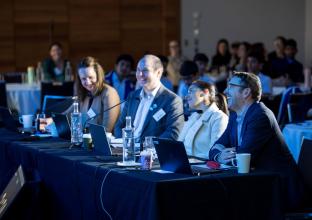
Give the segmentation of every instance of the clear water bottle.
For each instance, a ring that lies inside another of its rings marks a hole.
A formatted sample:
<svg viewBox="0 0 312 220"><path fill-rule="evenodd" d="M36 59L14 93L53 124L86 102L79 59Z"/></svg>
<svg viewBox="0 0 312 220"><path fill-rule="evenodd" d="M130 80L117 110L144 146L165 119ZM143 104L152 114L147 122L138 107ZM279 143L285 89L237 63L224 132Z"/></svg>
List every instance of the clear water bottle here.
<svg viewBox="0 0 312 220"><path fill-rule="evenodd" d="M65 81L72 81L73 80L72 77L72 71L71 66L69 61L66 62L65 71Z"/></svg>
<svg viewBox="0 0 312 220"><path fill-rule="evenodd" d="M82 123L82 117L80 112L79 111L79 105L77 99L73 104L74 110L71 114L71 143L74 145L81 145L83 141Z"/></svg>
<svg viewBox="0 0 312 220"><path fill-rule="evenodd" d="M41 82L39 81L44 81L44 77L42 63L40 62L38 62L36 70L36 82L39 83Z"/></svg>
<svg viewBox="0 0 312 220"><path fill-rule="evenodd" d="M126 166L128 164L130 165L134 163L135 163L135 151L134 134L134 130L131 125L131 116L126 116L126 127L122 129L123 137L123 162Z"/></svg>

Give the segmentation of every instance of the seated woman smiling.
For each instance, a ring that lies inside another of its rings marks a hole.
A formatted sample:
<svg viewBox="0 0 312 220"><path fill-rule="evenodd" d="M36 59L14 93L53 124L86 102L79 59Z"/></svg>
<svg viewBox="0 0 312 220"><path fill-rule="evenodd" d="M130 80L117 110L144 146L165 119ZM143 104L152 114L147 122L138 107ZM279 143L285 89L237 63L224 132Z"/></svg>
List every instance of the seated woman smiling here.
<svg viewBox="0 0 312 220"><path fill-rule="evenodd" d="M75 83L76 88L76 92L80 103L79 107L80 111L83 115L88 115L87 117L91 118L95 115L98 115L90 122L106 126L105 127L107 132L112 132L114 126L116 122L119 115L120 109L120 105L116 105L121 102L120 101L117 91L115 89L104 82L104 71L100 64L92 57L84 57L80 62L78 66L78 76ZM50 117L49 119L41 120L41 124L49 124L53 121ZM72 112L73 108L71 107L63 113L68 113ZM110 107L114 107L106 112Z"/></svg>
<svg viewBox="0 0 312 220"><path fill-rule="evenodd" d="M227 106L223 94L216 94L214 85L201 81L196 81L191 84L188 91L187 100L190 110L200 110L204 113L201 114L194 112L185 123L178 140L184 142L185 147L188 155L203 158L208 158L208 153L210 149L218 138L222 135L226 128L228 121L227 110L225 107L224 112L219 109L218 106ZM217 99L220 103L215 102Z"/></svg>
<svg viewBox="0 0 312 220"><path fill-rule="evenodd" d="M100 64L92 57L86 57L79 62L78 69L78 75L80 80L76 81L78 97L80 101L80 109L81 113L92 112L99 115L93 120L91 122L98 124L104 125L107 132L112 132L113 129L119 115L120 110L120 106L117 106L107 111L104 111L117 104L121 102L118 94L115 89L104 82L104 71Z"/></svg>

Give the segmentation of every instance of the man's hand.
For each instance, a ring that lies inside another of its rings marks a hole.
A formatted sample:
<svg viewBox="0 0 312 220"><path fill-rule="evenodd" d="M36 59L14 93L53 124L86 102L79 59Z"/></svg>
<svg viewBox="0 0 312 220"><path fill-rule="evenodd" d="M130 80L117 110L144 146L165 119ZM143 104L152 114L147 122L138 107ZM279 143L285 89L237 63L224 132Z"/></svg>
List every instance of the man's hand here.
<svg viewBox="0 0 312 220"><path fill-rule="evenodd" d="M236 154L236 148L226 148L224 149L223 149L217 158L217 161L220 163L225 164L231 162L232 159L235 158Z"/></svg>
<svg viewBox="0 0 312 220"><path fill-rule="evenodd" d="M40 123L39 130L42 132L46 131L46 126L51 125L49 124L53 123L53 119L51 118L40 118L39 121L40 119Z"/></svg>

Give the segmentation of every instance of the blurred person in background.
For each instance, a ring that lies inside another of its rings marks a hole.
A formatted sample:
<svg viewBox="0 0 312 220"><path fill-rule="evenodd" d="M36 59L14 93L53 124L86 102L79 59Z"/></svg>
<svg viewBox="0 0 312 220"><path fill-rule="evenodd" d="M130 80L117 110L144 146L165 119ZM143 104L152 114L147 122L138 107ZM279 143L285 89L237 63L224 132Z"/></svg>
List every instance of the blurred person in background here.
<svg viewBox="0 0 312 220"><path fill-rule="evenodd" d="M212 82L211 79L209 79L207 71L208 71L208 66L209 60L206 54L202 53L198 53L194 55L193 62L195 62L198 68L198 70L199 76L201 81L210 82Z"/></svg>
<svg viewBox="0 0 312 220"><path fill-rule="evenodd" d="M161 79L161 83L168 89L172 91L173 91L173 85L172 83L168 78L167 66L169 61L167 57L162 55L158 55L158 57L161 61L163 66L163 73Z"/></svg>
<svg viewBox="0 0 312 220"><path fill-rule="evenodd" d="M62 45L58 42L53 42L49 47L49 53L50 57L45 59L42 63L43 73L43 81L57 81L61 82L65 81L65 71L68 60L64 59L63 56L63 49Z"/></svg>
<svg viewBox="0 0 312 220"><path fill-rule="evenodd" d="M229 44L227 40L225 39L220 39L217 44L216 50L216 54L214 55L212 59L212 63L211 66L219 67L224 66L228 67L230 63L231 58L231 54L229 50Z"/></svg>
<svg viewBox="0 0 312 220"><path fill-rule="evenodd" d="M247 71L247 56L250 48L250 44L247 42L241 42L238 49L238 57L239 59L237 64L235 65L234 70L237 71Z"/></svg>
<svg viewBox="0 0 312 220"><path fill-rule="evenodd" d="M135 90L135 84L136 86L135 78L134 76L134 80L131 76L131 72L133 68L134 64L134 60L131 55L127 54L122 54L117 57L115 64L115 70L113 70L106 74L105 79L105 80L108 84L116 89L120 98L123 100L127 99L129 93Z"/></svg>
<svg viewBox="0 0 312 220"><path fill-rule="evenodd" d="M175 93L176 92L179 84L180 78L180 74L179 76L180 70L180 68L182 64L186 59L181 53L181 51L180 44L178 43L179 42L174 40L169 42L169 53L168 60L169 60L167 68L168 77L171 82L172 82L174 89Z"/></svg>
<svg viewBox="0 0 312 220"><path fill-rule="evenodd" d="M262 72L262 68L264 63L264 59L262 55L255 52L250 52L247 57L247 68L248 72L252 73L258 76L260 80L262 89L262 94L263 94L267 95L272 94L272 81L270 77L266 75Z"/></svg>
<svg viewBox="0 0 312 220"><path fill-rule="evenodd" d="M240 44L240 42L234 42L231 44L230 51L231 55L230 68L232 69L236 66L239 61L238 52Z"/></svg>

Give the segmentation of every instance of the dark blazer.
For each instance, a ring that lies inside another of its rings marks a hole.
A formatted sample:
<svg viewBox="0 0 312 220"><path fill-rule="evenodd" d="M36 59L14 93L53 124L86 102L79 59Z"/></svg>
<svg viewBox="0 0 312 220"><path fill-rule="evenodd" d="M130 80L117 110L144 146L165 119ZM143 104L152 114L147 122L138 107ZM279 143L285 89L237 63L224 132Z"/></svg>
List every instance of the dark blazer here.
<svg viewBox="0 0 312 220"><path fill-rule="evenodd" d="M125 79L125 88L124 97L120 97L120 99L124 100L125 99L128 97L129 93L135 90L135 82L134 82L129 79ZM113 74L118 74L114 71L113 71L109 72L109 73L105 75L105 80L110 86L114 87L115 85L113 83Z"/></svg>
<svg viewBox="0 0 312 220"><path fill-rule="evenodd" d="M235 112L231 112L228 125L224 133L216 142L209 152L209 158L214 159L216 154L220 152L215 146L220 144L228 148L231 147L236 147L237 153L251 153L251 166L259 170L265 170L279 173L282 179L283 185L285 192L288 207L293 207L297 205L302 195L302 189L297 170L296 164L287 147L277 122L271 110L267 108L264 104L255 102L249 108L245 116L242 126L241 135L242 139L241 146L237 146L237 127L236 118L237 116Z"/></svg>
<svg viewBox="0 0 312 220"><path fill-rule="evenodd" d="M183 127L184 121L182 99L162 85L156 95L149 111L144 122L141 137L142 142L146 136L152 136L177 140L179 133ZM121 114L115 126L114 135L118 138L122 137L122 130L125 126L125 120L126 116L131 116L132 124L133 124L140 101L140 93L142 89L138 89L129 95L128 100L125 105ZM157 122L153 117L156 112L162 109L167 114Z"/></svg>

